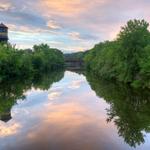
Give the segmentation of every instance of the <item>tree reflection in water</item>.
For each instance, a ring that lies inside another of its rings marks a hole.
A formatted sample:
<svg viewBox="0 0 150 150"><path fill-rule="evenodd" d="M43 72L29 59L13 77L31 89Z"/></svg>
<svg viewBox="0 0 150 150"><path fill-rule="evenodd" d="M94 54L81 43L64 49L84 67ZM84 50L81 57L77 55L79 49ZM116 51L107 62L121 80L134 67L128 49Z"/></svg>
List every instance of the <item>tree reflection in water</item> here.
<svg viewBox="0 0 150 150"><path fill-rule="evenodd" d="M134 89L127 85L122 84L104 80L95 77L89 73L87 73L87 79L92 89L96 92L97 96L102 97L110 104L110 109L107 109L108 118L107 120L108 122L113 121L117 127L119 136L121 136L124 138L125 142L129 144L130 146L135 147L145 142L144 136L144 132L148 133L149 131L150 133L150 91L142 89Z"/></svg>
<svg viewBox="0 0 150 150"><path fill-rule="evenodd" d="M16 103L16 100L21 99L21 100L25 99L25 95L24 94L26 91L31 89L32 87L36 89L47 90L48 90L53 83L58 81L62 79L64 75L64 71L57 71L53 72L44 74L36 75L35 77L27 79L11 80L4 81L0 83L0 120L7 122L8 121L11 119L11 110L12 106Z"/></svg>
<svg viewBox="0 0 150 150"><path fill-rule="evenodd" d="M113 121L117 127L119 136L123 137L126 143L133 147L135 147L145 142L144 136L146 131L146 133L150 132L150 93L148 90L138 89L134 89L126 85L118 83L102 80L94 76L87 72L86 76L88 81L92 88L96 93L99 97L103 97L110 105L110 109L107 109L108 118L107 119L108 122ZM44 90L48 90L53 83L58 81L64 77L64 71L60 71L58 72L54 72L47 74L39 75L33 78L27 79L14 80L9 81L9 80L5 81L0 84L0 119L4 121L8 121L12 117L10 112L12 107L16 102L16 100L21 99L21 100L25 99L24 93L32 88Z"/></svg>

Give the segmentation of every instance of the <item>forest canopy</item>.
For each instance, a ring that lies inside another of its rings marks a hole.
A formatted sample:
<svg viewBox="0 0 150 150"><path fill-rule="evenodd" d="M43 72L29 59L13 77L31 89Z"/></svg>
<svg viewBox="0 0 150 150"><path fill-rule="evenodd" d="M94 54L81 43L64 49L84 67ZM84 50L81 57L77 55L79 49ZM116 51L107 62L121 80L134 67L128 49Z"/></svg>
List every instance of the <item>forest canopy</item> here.
<svg viewBox="0 0 150 150"><path fill-rule="evenodd" d="M131 20L127 22L127 24L123 27L121 27L121 30L117 37L114 41L110 41L102 42L98 44L86 54L85 58L84 58L86 66L90 71L94 72L97 76L106 78L107 79L115 79L122 82L130 84L136 87L141 87L145 88L146 87L150 88L150 31L148 30L149 24L149 23L144 20Z"/></svg>
<svg viewBox="0 0 150 150"><path fill-rule="evenodd" d="M1 81L8 78L12 78L23 77L23 78L35 75L36 74L41 74L39 73L55 70L64 66L64 60L63 53L60 51L56 49L51 48L46 44L35 45L33 48L33 50L27 49L29 50L21 50L17 49L11 45L10 44L0 43L0 81Z"/></svg>

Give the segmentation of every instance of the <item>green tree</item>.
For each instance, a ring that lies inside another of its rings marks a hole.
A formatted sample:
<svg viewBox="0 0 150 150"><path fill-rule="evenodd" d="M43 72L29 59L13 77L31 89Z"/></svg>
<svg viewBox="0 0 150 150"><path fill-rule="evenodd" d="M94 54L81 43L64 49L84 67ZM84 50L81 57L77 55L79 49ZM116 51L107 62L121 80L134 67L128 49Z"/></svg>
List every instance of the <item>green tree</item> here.
<svg viewBox="0 0 150 150"><path fill-rule="evenodd" d="M140 69L139 64L138 62L142 54L144 49L150 42L150 34L148 30L148 28L149 24L146 21L142 20L130 20L127 24L126 26L122 27L117 40L119 41L120 45L120 50L119 57L121 58L122 62L121 61L122 65L121 67L124 69L120 69L120 77L123 81L127 82L131 82L137 78L139 74Z"/></svg>
<svg viewBox="0 0 150 150"><path fill-rule="evenodd" d="M62 52L58 51L60 50L50 48L47 44L36 45L33 47L33 51L31 50L19 50L9 44L2 44L1 42L0 47L0 81L4 80L7 78L18 78L22 77L26 78L31 77L31 79L34 75L35 74L40 74L44 72L55 70L63 68L64 64L64 58Z"/></svg>
<svg viewBox="0 0 150 150"><path fill-rule="evenodd" d="M123 27L122 27L120 32L116 40L103 42L98 44L86 54L84 60L87 68L99 77L102 77L108 79L115 79L122 82L131 84L132 85L136 87L150 87L150 54L150 33L148 29L149 25L146 21L142 20L131 20Z"/></svg>

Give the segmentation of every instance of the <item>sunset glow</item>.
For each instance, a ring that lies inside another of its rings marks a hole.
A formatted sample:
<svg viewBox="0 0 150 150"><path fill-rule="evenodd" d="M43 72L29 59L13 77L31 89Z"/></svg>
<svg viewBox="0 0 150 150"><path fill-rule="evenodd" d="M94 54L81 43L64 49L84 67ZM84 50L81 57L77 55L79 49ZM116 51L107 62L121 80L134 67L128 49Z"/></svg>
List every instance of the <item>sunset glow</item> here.
<svg viewBox="0 0 150 150"><path fill-rule="evenodd" d="M86 0L29 0L26 1L22 0L0 0L0 21L8 25L9 29L9 40L12 44L16 44L20 48L31 48L35 44L44 43L48 43L51 47L55 47L64 51L65 52L79 51L83 51L91 48L95 44L101 41L114 39L119 31L121 26L125 24L128 20L136 18L137 19L146 19L148 22L150 19L150 10L149 12L150 1L146 0L121 0L117 1L113 0L92 0L94 1Z"/></svg>

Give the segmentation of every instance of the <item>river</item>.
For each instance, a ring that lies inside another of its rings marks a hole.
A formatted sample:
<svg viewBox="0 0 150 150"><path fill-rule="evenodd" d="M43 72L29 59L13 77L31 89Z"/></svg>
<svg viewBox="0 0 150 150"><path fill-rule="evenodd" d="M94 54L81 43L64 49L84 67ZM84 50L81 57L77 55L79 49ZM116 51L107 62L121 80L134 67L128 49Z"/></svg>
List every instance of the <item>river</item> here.
<svg viewBox="0 0 150 150"><path fill-rule="evenodd" d="M77 73L69 71L56 73L51 76L42 77L42 79L32 83L28 81L23 82L8 83L4 86L0 86L0 109L1 113L0 130L0 150L149 150L150 148L150 101L149 92L145 91L142 92L136 91L127 87L106 81L100 81L91 75L85 75L85 73Z"/></svg>

